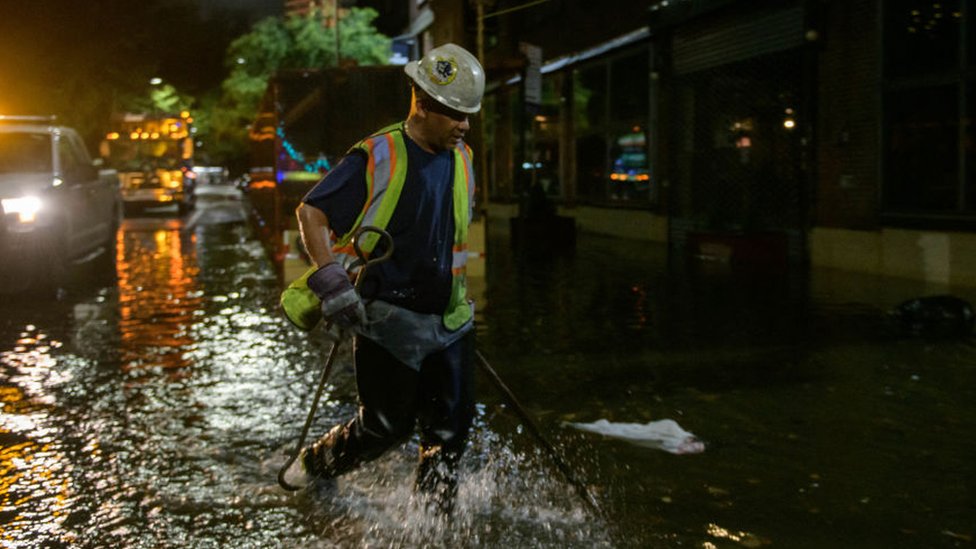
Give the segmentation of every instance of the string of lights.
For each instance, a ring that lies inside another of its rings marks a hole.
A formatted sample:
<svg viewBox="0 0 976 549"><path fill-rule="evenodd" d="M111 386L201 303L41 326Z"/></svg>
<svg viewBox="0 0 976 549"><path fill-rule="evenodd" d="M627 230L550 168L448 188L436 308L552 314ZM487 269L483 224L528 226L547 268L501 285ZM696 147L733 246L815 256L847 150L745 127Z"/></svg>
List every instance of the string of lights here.
<svg viewBox="0 0 976 549"><path fill-rule="evenodd" d="M284 128L279 126L276 132L281 141L281 145L284 150L289 156L293 160L301 165L305 171L312 173L321 173L330 170L331 166L326 157L319 157L313 162L306 162L305 155L292 144L285 135Z"/></svg>

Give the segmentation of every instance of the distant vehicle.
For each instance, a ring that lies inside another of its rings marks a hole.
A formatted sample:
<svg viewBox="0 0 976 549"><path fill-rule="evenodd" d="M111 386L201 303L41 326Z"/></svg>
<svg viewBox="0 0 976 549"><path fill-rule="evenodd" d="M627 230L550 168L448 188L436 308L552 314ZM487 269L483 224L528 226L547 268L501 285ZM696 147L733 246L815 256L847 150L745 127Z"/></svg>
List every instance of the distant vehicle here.
<svg viewBox="0 0 976 549"><path fill-rule="evenodd" d="M197 187L205 185L221 185L230 184L230 182L227 168L220 166L198 166L193 168L193 171L196 175L195 183Z"/></svg>
<svg viewBox="0 0 976 549"><path fill-rule="evenodd" d="M4 218L0 228L0 292L9 293L40 286L55 287L63 283L70 261L92 254L101 247L108 247L113 258L117 231L122 215L122 204L117 173L113 170L101 169L93 162L82 140L73 129L59 125L53 117L0 116L0 196Z"/></svg>
<svg viewBox="0 0 976 549"><path fill-rule="evenodd" d="M112 128L100 145L100 153L108 166L118 171L124 201L126 205L139 206L166 205L176 204L181 214L193 208L195 202L194 189L196 175L193 170L193 159L194 155L192 119L189 112L185 111L177 115L155 115L136 113L126 113L116 116Z"/></svg>

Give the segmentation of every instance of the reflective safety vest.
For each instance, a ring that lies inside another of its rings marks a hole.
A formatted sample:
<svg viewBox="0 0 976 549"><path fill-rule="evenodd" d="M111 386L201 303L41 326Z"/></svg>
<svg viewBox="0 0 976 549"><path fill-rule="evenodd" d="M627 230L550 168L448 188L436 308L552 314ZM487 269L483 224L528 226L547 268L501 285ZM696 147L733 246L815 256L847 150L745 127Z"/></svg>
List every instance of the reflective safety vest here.
<svg viewBox="0 0 976 549"><path fill-rule="evenodd" d="M396 208L407 174L407 151L402 123L387 127L358 143L353 149L362 151L367 155L366 176L367 193L365 205L348 233L342 235L331 249L337 260L347 267L358 258L352 243L352 236L360 226L371 226L385 230ZM454 159L453 190L454 241L452 259L452 286L449 303L443 315L444 326L453 331L465 324L472 317L472 310L466 299L466 272L468 232L474 195L474 176L471 149L462 141L452 150ZM368 257L380 239L378 234L369 232L360 237L359 248Z"/></svg>

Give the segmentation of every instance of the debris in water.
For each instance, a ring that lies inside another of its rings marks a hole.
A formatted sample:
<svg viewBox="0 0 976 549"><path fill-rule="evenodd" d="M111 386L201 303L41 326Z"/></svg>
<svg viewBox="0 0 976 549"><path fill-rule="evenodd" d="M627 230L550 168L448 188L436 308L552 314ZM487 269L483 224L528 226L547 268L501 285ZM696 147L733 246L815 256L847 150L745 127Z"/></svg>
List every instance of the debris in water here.
<svg viewBox="0 0 976 549"><path fill-rule="evenodd" d="M942 534L958 540L969 542L973 541L973 537L969 535L953 532L949 530L943 530Z"/></svg>
<svg viewBox="0 0 976 549"><path fill-rule="evenodd" d="M632 423L617 423L602 419L592 423L568 423L572 427L586 431L601 434L605 436L624 440L640 446L658 449L675 454L689 454L700 453L705 450L705 445L693 434L684 430L674 420L665 419L644 424Z"/></svg>

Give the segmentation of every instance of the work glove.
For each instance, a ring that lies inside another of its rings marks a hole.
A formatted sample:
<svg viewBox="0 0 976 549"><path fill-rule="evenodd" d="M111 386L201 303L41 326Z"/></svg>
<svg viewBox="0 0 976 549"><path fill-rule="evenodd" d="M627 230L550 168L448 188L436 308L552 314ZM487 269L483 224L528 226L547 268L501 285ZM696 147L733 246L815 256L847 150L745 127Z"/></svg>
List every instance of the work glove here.
<svg viewBox="0 0 976 549"><path fill-rule="evenodd" d="M350 280L344 268L338 262L332 262L320 268L307 278L307 286L321 299L321 308L323 316L326 320L344 329L349 329L364 325L366 321L365 307Z"/></svg>

